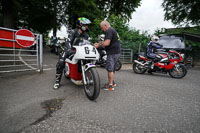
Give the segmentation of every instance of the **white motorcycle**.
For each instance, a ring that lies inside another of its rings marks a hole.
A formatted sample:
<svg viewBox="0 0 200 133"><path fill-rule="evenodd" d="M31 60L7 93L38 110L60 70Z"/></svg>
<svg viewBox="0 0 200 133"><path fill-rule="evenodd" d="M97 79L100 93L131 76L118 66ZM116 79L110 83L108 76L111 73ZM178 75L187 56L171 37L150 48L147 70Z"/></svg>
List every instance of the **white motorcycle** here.
<svg viewBox="0 0 200 133"><path fill-rule="evenodd" d="M82 38L76 38L74 42L73 47L74 54L70 55L65 61L65 65L64 74L67 79L71 79L71 81L77 85L84 85L84 90L86 95L90 100L94 100L99 96L100 90L100 80L98 72L97 72L95 64L97 62L95 61L99 59L99 54L97 50L91 43L91 42Z"/></svg>

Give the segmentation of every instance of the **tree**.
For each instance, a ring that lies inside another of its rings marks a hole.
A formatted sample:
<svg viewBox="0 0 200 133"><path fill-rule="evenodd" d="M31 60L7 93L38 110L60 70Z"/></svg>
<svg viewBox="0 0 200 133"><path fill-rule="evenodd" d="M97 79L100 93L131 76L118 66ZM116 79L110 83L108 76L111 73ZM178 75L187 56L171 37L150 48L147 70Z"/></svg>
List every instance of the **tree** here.
<svg viewBox="0 0 200 133"><path fill-rule="evenodd" d="M88 18L93 22L97 18L101 18L102 20L111 16L111 14L120 15L128 19L127 20L131 18L131 13L136 10L134 9L139 6L141 0L0 0L0 18L3 18L0 21L1 26L12 28L27 28L42 34L47 33L53 28L54 34L56 34L56 30L60 28L64 23L68 28L72 28L76 27L77 19L79 17L84 17ZM94 24L91 25L95 26ZM94 29L89 29L92 30Z"/></svg>
<svg viewBox="0 0 200 133"><path fill-rule="evenodd" d="M0 12L2 20L1 19L1 24L5 27L10 28L14 28L16 27L16 23L17 17L16 12L18 12L20 8L19 7L21 1L19 0L0 0Z"/></svg>
<svg viewBox="0 0 200 133"><path fill-rule="evenodd" d="M120 37L120 42L122 47L125 48L129 48L134 50L134 53L138 52L138 48L140 44L141 46L141 51L145 52L146 50L146 45L149 40L149 34L148 36L147 32L140 33L140 31L135 29L130 28L127 23L128 21L128 19L127 18L120 15L117 16L113 14L114 15L109 15L111 16L107 19L109 23L110 23L113 28L115 28L118 33ZM93 42L96 42L97 40L98 35L106 33L102 32L99 25L102 20L101 20L97 18L97 19L94 20L94 23L98 26L95 26L99 28L97 28L92 31L90 31L89 35L92 36Z"/></svg>
<svg viewBox="0 0 200 133"><path fill-rule="evenodd" d="M50 10L52 10L53 14L52 24L53 28L53 35L56 36L57 30L58 28L59 30L61 26L67 19L66 20L66 15L65 13L67 9L68 1L64 0L50 0L50 4L51 6Z"/></svg>
<svg viewBox="0 0 200 133"><path fill-rule="evenodd" d="M101 13L94 1L96 0L70 0L67 5L66 9L67 9L65 13L67 18L67 22L66 20L65 25L69 28L75 28L77 23L77 19L80 17L85 17L91 20L92 21L96 18L101 16Z"/></svg>
<svg viewBox="0 0 200 133"><path fill-rule="evenodd" d="M200 1L198 0L164 0L164 2L162 4L163 7L165 12L165 20L171 20L173 24L178 25L199 25L200 23Z"/></svg>
<svg viewBox="0 0 200 133"><path fill-rule="evenodd" d="M115 15L111 15L108 19L108 20L113 28L114 27L117 31L120 37L121 46L124 48L128 48L133 49L134 53L138 52L138 48L140 44L141 46L141 51L145 52L146 50L146 45L149 40L148 37L149 39L147 32L140 33L140 31L135 29L130 28L127 23L128 21L128 19L127 18L120 15L116 16Z"/></svg>
<svg viewBox="0 0 200 133"><path fill-rule="evenodd" d="M126 18L127 19L131 19L131 15L133 11L134 12L136 7L140 6L140 1L142 0L96 0L96 4L101 11L103 12L104 18L108 18L109 17L113 14L117 16L118 15L120 15Z"/></svg>
<svg viewBox="0 0 200 133"><path fill-rule="evenodd" d="M35 32L38 32L42 34L46 33L52 29L53 25L53 16L52 5L50 5L50 3L45 0L35 1L36 0L31 0L27 1L23 0L22 6L20 11L16 14L18 14L18 21L17 27L20 28L25 28L30 29Z"/></svg>
<svg viewBox="0 0 200 133"><path fill-rule="evenodd" d="M2 19L0 24L2 24L0 26L17 29L18 28L26 28L32 30L32 31L42 33L40 34L47 33L52 27L52 23L51 21L53 17L53 13L50 9L49 11L50 4L45 0L20 0L0 0L0 14L2 14Z"/></svg>

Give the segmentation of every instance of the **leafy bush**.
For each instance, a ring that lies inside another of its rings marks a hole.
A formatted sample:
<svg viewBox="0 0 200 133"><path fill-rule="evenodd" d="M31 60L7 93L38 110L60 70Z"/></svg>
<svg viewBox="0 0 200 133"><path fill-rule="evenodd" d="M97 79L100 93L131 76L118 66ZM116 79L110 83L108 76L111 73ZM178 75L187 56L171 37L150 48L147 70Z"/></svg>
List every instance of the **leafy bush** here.
<svg viewBox="0 0 200 133"><path fill-rule="evenodd" d="M146 51L146 46L149 40L149 36L147 32L140 33L140 31L133 28L130 28L128 24L128 20L125 18L119 15L120 16L111 15L107 20L111 25L114 29L115 28L118 33L120 37L120 41L122 49L123 48L128 48L133 49L134 53L138 52L139 45L141 45L141 51ZM96 42L99 34L104 34L102 30L101 32L100 25L100 24L103 19L102 18L100 19L95 19L92 26L91 25L89 34L92 38L92 42Z"/></svg>

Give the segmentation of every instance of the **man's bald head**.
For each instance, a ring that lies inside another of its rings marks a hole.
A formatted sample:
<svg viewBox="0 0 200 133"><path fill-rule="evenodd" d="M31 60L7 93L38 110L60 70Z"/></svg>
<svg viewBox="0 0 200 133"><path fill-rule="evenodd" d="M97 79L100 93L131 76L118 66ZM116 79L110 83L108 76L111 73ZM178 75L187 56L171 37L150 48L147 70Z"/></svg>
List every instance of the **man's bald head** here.
<svg viewBox="0 0 200 133"><path fill-rule="evenodd" d="M107 25L105 26L110 27L110 23L108 21L104 20L105 21L102 21L100 25Z"/></svg>
<svg viewBox="0 0 200 133"><path fill-rule="evenodd" d="M101 22L100 25L101 28L104 32L107 31L110 26L110 23L107 21L105 20Z"/></svg>

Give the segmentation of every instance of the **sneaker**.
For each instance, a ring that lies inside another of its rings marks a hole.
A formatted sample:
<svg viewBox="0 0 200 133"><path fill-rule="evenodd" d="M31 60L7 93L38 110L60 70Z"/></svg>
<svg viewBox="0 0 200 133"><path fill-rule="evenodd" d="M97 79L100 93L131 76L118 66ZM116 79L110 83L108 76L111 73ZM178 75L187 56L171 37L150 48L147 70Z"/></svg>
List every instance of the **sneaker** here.
<svg viewBox="0 0 200 133"><path fill-rule="evenodd" d="M59 83L55 83L53 87L55 90L59 89L60 85Z"/></svg>
<svg viewBox="0 0 200 133"><path fill-rule="evenodd" d="M117 85L114 81L113 79L113 85L111 86L116 87Z"/></svg>
<svg viewBox="0 0 200 133"><path fill-rule="evenodd" d="M114 91L114 89L113 85L106 85L104 89L105 90Z"/></svg>

